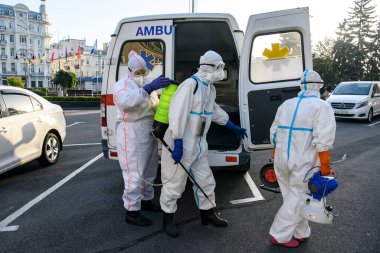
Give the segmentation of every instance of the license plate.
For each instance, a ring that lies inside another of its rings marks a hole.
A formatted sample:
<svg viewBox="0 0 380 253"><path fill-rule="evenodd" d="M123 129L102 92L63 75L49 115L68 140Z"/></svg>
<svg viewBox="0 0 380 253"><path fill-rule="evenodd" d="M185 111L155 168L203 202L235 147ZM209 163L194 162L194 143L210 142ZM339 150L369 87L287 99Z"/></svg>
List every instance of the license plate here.
<svg viewBox="0 0 380 253"><path fill-rule="evenodd" d="M348 114L351 112L344 110L335 110L335 114Z"/></svg>

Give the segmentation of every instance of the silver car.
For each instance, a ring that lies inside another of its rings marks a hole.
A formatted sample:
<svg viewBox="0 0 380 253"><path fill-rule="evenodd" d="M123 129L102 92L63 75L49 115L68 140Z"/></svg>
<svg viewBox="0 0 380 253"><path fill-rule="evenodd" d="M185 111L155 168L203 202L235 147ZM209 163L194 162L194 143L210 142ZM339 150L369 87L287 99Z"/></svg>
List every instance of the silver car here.
<svg viewBox="0 0 380 253"><path fill-rule="evenodd" d="M62 144L66 134L66 123L62 108L60 106L53 104L36 94L25 89L0 85L0 173L4 172L35 159L38 159L43 165L50 165L56 163L62 149Z"/></svg>

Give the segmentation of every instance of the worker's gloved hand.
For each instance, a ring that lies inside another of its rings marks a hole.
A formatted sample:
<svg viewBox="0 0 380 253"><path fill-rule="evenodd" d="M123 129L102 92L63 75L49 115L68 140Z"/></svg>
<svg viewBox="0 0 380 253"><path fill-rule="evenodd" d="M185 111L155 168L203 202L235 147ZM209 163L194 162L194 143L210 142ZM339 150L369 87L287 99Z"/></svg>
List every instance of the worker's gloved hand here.
<svg viewBox="0 0 380 253"><path fill-rule="evenodd" d="M329 175L331 173L330 162L330 152L328 149L327 151L319 152L319 157L321 165L321 175L324 176Z"/></svg>
<svg viewBox="0 0 380 253"><path fill-rule="evenodd" d="M276 147L274 147L272 155L272 161L274 161L275 154L276 150Z"/></svg>
<svg viewBox="0 0 380 253"><path fill-rule="evenodd" d="M175 139L174 142L174 150L172 152L172 157L175 162L174 164L178 164L180 161L182 157L183 153L183 140L181 139Z"/></svg>
<svg viewBox="0 0 380 253"><path fill-rule="evenodd" d="M162 75L152 81L151 83L144 85L146 86L141 87L149 94L154 91L159 89L167 87L171 82L171 80L170 79L165 77Z"/></svg>
<svg viewBox="0 0 380 253"><path fill-rule="evenodd" d="M242 138L248 137L246 131L247 130L236 125L229 120L225 126L230 129L236 134L237 134L239 138L244 139Z"/></svg>

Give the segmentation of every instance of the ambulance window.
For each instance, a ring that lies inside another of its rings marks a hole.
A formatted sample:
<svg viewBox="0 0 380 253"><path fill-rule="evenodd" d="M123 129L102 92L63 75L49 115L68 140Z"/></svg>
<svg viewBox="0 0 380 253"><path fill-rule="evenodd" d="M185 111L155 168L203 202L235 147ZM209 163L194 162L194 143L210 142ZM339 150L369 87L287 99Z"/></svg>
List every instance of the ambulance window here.
<svg viewBox="0 0 380 253"><path fill-rule="evenodd" d="M150 70L148 76L150 78L155 78L159 76L164 74L165 46L164 42L161 40L145 40L143 41L127 41L123 46L119 60L117 79L118 80L122 78L127 74L128 66L127 67L128 61L128 56L132 49L145 59L148 69Z"/></svg>
<svg viewBox="0 0 380 253"><path fill-rule="evenodd" d="M284 32L282 33L260 35L254 38L252 46L250 62L250 80L255 84L262 84L270 82L280 82L299 79L304 70L303 43L301 34L298 32Z"/></svg>

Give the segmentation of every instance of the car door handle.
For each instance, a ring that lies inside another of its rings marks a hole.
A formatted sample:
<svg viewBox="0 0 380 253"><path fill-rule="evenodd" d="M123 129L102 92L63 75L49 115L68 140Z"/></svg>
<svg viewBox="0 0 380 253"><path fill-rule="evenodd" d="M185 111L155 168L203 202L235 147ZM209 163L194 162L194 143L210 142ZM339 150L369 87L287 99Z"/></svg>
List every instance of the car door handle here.
<svg viewBox="0 0 380 253"><path fill-rule="evenodd" d="M0 129L0 133L4 133L8 132L9 128L5 127L3 127Z"/></svg>

